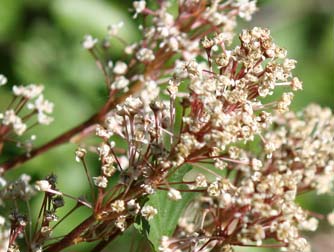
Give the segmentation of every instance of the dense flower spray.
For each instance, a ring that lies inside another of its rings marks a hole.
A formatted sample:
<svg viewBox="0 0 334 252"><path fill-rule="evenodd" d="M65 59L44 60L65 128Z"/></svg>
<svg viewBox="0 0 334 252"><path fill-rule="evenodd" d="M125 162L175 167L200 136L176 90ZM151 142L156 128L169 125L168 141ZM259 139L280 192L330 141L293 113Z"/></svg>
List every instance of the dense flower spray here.
<svg viewBox="0 0 334 252"><path fill-rule="evenodd" d="M302 89L302 82L291 73L297 62L287 57L287 51L275 43L268 29L257 27L240 32L238 45L231 48L237 17L249 20L256 9L256 1L224 0L178 0L176 15L170 12L172 1L158 1L154 7L143 0L133 2L134 18L142 19L142 40L130 45L118 35L121 23L108 26L107 36L102 41L89 35L84 36L83 46L92 56L104 76L109 98L105 105L88 120L46 144L34 149L31 142L36 136L29 137L29 141L18 138L18 146L25 147L25 154L14 158L0 165L2 173L64 142L71 141L78 144L74 159L81 164L90 188L90 197L85 198L68 195L57 187L57 177L53 174L32 184L28 175L22 175L17 181L7 181L0 176L0 205L14 209L8 218L0 217L1 251L59 251L82 242L98 242L92 251L100 251L117 236L133 225L145 235L152 244L152 249L163 252L202 251L216 251L233 252L235 246L264 247L280 248L284 251L305 252L311 248L301 231L316 231L321 215L302 208L295 201L299 194L312 190L320 194L333 193L334 167L334 117L329 109L312 104L299 113L288 112L294 93ZM32 84L28 86L13 86L14 99L0 115L0 154L12 135L21 136L34 126L51 123L52 103L44 99L42 86ZM91 214L73 229L59 237L53 237L53 231L80 207L90 208ZM115 62L108 60L109 38L116 38L124 44L124 59ZM37 193L44 193L44 198L37 219L32 219L28 201ZM58 216L58 209L64 205L64 197L76 201L76 206L64 216ZM154 237L153 230L164 218L170 218L168 226L160 237ZM92 168L86 162L87 156L98 157L100 165L91 176ZM87 137L99 138L98 146L88 144ZM178 206L166 217L164 207L168 206ZM7 78L0 74L0 86L7 84ZM329 213L328 220L333 225L333 213ZM279 98L270 99L275 92L280 93ZM23 207L18 205L19 200L28 203ZM256 142L256 148L249 146Z"/></svg>

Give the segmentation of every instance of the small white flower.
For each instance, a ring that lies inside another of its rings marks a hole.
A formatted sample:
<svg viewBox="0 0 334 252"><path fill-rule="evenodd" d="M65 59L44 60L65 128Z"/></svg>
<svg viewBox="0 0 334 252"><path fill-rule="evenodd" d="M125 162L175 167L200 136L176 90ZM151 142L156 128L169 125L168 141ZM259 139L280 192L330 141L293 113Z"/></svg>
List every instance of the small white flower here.
<svg viewBox="0 0 334 252"><path fill-rule="evenodd" d="M114 36L118 34L120 29L124 26L124 22L118 22L120 23L110 25L109 27L108 25L108 33L110 36Z"/></svg>
<svg viewBox="0 0 334 252"><path fill-rule="evenodd" d="M172 251L169 247L172 242L170 238L167 236L162 236L160 244L159 249L160 252L168 252Z"/></svg>
<svg viewBox="0 0 334 252"><path fill-rule="evenodd" d="M117 61L113 70L114 73L118 75L122 75L125 74L128 68L127 64L121 61Z"/></svg>
<svg viewBox="0 0 334 252"><path fill-rule="evenodd" d="M308 220L306 220L301 223L300 224L300 228L303 230L309 231L313 231L314 233L318 227L319 221L315 218L313 217Z"/></svg>
<svg viewBox="0 0 334 252"><path fill-rule="evenodd" d="M0 86L2 86L6 84L7 83L7 79L6 76L5 76L2 74L0 74Z"/></svg>
<svg viewBox="0 0 334 252"><path fill-rule="evenodd" d="M235 4L239 9L239 16L247 21L250 21L253 13L257 10L256 5L256 1L244 0L238 0L236 4Z"/></svg>
<svg viewBox="0 0 334 252"><path fill-rule="evenodd" d="M136 49L137 45L136 43L132 44L131 44L125 47L124 52L129 55L132 54L133 54L134 50Z"/></svg>
<svg viewBox="0 0 334 252"><path fill-rule="evenodd" d="M144 188L145 192L145 193L150 195L155 193L155 192L154 188L150 185L146 184L142 184L141 187Z"/></svg>
<svg viewBox="0 0 334 252"><path fill-rule="evenodd" d="M168 192L168 196L171 200L175 200L176 201L182 199L182 195L181 195L180 191L177 190L173 188L170 188Z"/></svg>
<svg viewBox="0 0 334 252"><path fill-rule="evenodd" d="M44 86L42 85L31 84L27 86L16 86L14 85L12 89L15 96L22 96L28 99L30 99L34 98L38 96L43 92L44 88Z"/></svg>
<svg viewBox="0 0 334 252"><path fill-rule="evenodd" d="M149 62L154 60L155 58L155 56L152 50L147 48L141 48L136 54L136 58L141 62Z"/></svg>
<svg viewBox="0 0 334 252"><path fill-rule="evenodd" d="M87 35L84 37L83 46L84 48L89 50L94 48L98 41L98 39L97 38L93 38L91 35Z"/></svg>
<svg viewBox="0 0 334 252"><path fill-rule="evenodd" d="M0 226L3 226L5 223L5 218L2 216L0 216Z"/></svg>
<svg viewBox="0 0 334 252"><path fill-rule="evenodd" d="M7 181L2 177L0 175L0 188L5 187L7 185ZM1 172L1 166L0 168L0 174Z"/></svg>
<svg viewBox="0 0 334 252"><path fill-rule="evenodd" d="M134 18L136 18L138 14L143 12L145 10L146 6L146 2L145 0L141 0L139 1L135 1L133 2L133 6L135 10L136 14L135 12Z"/></svg>
<svg viewBox="0 0 334 252"><path fill-rule="evenodd" d="M99 177L93 177L93 181L96 186L102 188L106 188L108 184L108 181L106 177L102 176L97 176Z"/></svg>
<svg viewBox="0 0 334 252"><path fill-rule="evenodd" d="M108 156L110 152L111 149L109 145L105 143L101 143L99 147L97 149L98 153L101 158L103 157L103 158Z"/></svg>
<svg viewBox="0 0 334 252"><path fill-rule="evenodd" d="M329 224L332 226L334 226L334 211L333 211L327 215L327 219Z"/></svg>
<svg viewBox="0 0 334 252"><path fill-rule="evenodd" d="M26 131L27 127L28 126L20 121L19 121L13 124L13 128L15 133L20 136Z"/></svg>
<svg viewBox="0 0 334 252"><path fill-rule="evenodd" d="M301 89L303 89L303 85L302 87L303 83L296 77L294 77L291 82L291 86L293 91L303 90Z"/></svg>
<svg viewBox="0 0 334 252"><path fill-rule="evenodd" d="M145 206L144 206L141 211L141 214L145 219L150 220L158 213L157 209L156 209L153 207L149 205Z"/></svg>
<svg viewBox="0 0 334 252"><path fill-rule="evenodd" d="M119 76L117 77L116 77L114 82L111 85L111 89L121 89L125 88L129 85L130 81L125 77L123 76Z"/></svg>
<svg viewBox="0 0 334 252"><path fill-rule="evenodd" d="M128 168L129 164L129 159L125 156L120 156L118 159L119 164L120 164L122 169L125 170Z"/></svg>
<svg viewBox="0 0 334 252"><path fill-rule="evenodd" d="M126 221L126 216L124 215L122 215L118 217L115 222L115 226L119 228L122 232L125 230L127 224Z"/></svg>
<svg viewBox="0 0 334 252"><path fill-rule="evenodd" d="M112 204L111 202L111 207L112 211L117 212L115 213L119 213L125 210L125 204L124 200L118 200L114 201Z"/></svg>
<svg viewBox="0 0 334 252"><path fill-rule="evenodd" d="M96 129L95 133L96 131L96 135L105 139L109 139L113 134L113 132L109 130L104 128L103 126L99 125L97 125Z"/></svg>
<svg viewBox="0 0 334 252"><path fill-rule="evenodd" d="M116 168L111 164L106 164L102 166L101 169L104 175L108 177L110 177L116 172Z"/></svg>
<svg viewBox="0 0 334 252"><path fill-rule="evenodd" d="M80 162L85 156L87 152L86 149L79 147L75 152L75 160L78 162Z"/></svg>
<svg viewBox="0 0 334 252"><path fill-rule="evenodd" d="M127 204L127 209L129 213L134 214L138 214L138 213L140 209L140 205L137 203L136 202L133 198L132 200L128 201Z"/></svg>
<svg viewBox="0 0 334 252"><path fill-rule="evenodd" d="M254 158L251 160L251 165L254 171L258 171L262 168L263 164L262 164L261 160Z"/></svg>
<svg viewBox="0 0 334 252"><path fill-rule="evenodd" d="M46 113L39 112L37 116L38 122L39 123L44 125L48 125L52 122L53 122L54 119L51 117L45 114Z"/></svg>
<svg viewBox="0 0 334 252"><path fill-rule="evenodd" d="M196 185L196 187L206 187L208 186L206 178L203 174L198 174L195 179Z"/></svg>
<svg viewBox="0 0 334 252"><path fill-rule="evenodd" d="M39 191L49 191L47 190L51 189L51 184L46 180L39 180L41 181L36 181L35 184L35 188Z"/></svg>

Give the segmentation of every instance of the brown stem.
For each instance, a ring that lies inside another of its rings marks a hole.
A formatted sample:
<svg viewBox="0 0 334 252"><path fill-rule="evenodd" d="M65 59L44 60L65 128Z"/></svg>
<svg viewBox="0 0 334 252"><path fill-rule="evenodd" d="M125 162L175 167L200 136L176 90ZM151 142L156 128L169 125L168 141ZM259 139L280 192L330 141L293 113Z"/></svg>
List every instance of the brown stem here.
<svg viewBox="0 0 334 252"><path fill-rule="evenodd" d="M71 245L75 243L75 239L77 239L81 234L84 231L91 225L95 222L95 217L92 215L89 217L84 221L80 224L68 234L61 240L53 245L52 245L45 251L48 252L58 252Z"/></svg>
<svg viewBox="0 0 334 252"><path fill-rule="evenodd" d="M128 97L133 94L137 92L141 89L143 84L140 82L136 82L129 90L129 91L120 96L115 99L111 96L109 99L99 112L91 116L89 119L77 126L60 135L49 142L31 151L29 155L23 154L14 158L14 159L8 161L4 163L0 164L0 167L7 171L45 152L59 145L66 143L74 136L92 125L96 123L102 122L105 118L105 117L108 112L116 107L116 105L121 103Z"/></svg>

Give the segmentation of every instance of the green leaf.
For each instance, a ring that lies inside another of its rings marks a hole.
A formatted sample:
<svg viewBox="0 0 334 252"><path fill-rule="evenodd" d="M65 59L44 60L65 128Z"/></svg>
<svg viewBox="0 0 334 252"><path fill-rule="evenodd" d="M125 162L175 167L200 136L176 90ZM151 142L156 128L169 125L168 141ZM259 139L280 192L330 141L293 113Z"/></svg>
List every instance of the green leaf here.
<svg viewBox="0 0 334 252"><path fill-rule="evenodd" d="M23 2L21 1L5 0L1 0L0 3L0 42L7 41L5 40L9 41L17 35L14 31L21 20L22 16L22 12Z"/></svg>
<svg viewBox="0 0 334 252"><path fill-rule="evenodd" d="M57 0L52 2L51 9L53 15L62 28L71 34L80 36L82 38L83 35L88 33L98 37L103 36L107 33L107 26L113 24L124 22L124 26L120 31L120 36L125 40L131 42L138 38L139 33L135 27L132 18L127 14L127 10L123 10L114 3L108 3L104 1L87 0L83 1L79 0Z"/></svg>
<svg viewBox="0 0 334 252"><path fill-rule="evenodd" d="M134 224L134 227L143 235L147 237L150 231L150 225L148 221L140 215L138 215Z"/></svg>
<svg viewBox="0 0 334 252"><path fill-rule="evenodd" d="M187 192L182 194L182 199L177 201L173 201L168 198L166 191L157 191L155 194L150 196L147 204L153 206L158 210L158 214L151 220L149 222L150 227L148 237L154 248L157 252L160 244L161 237L165 235L167 236L171 236L175 230L177 226L179 218L182 214L185 208L191 200L195 197L196 193L191 193ZM182 181L184 176L192 167L188 165L182 167L176 172L173 175L169 181Z"/></svg>

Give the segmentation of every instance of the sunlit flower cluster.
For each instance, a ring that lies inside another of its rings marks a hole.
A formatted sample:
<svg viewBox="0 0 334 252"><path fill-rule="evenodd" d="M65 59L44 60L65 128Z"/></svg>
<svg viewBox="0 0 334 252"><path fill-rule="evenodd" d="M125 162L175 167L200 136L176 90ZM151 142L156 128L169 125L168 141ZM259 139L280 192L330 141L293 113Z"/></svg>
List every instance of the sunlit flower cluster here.
<svg viewBox="0 0 334 252"><path fill-rule="evenodd" d="M9 104L7 108L0 113L0 138L5 139L11 136L13 133L19 136L23 135L27 130L39 124L44 125L48 125L54 120L50 115L53 111L54 104L45 99L42 93L44 88L42 85L31 84L26 86L17 86L15 84L12 88L13 95L12 100ZM35 136L33 136L31 140L34 140ZM32 119L35 117L37 119Z"/></svg>
<svg viewBox="0 0 334 252"><path fill-rule="evenodd" d="M110 25L105 39L97 39L90 35L85 36L82 45L91 55L103 75L109 98L99 111L84 123L61 135L45 145L31 151L31 142L28 154L2 164L0 174L16 165L29 160L29 155L38 155L59 144L70 141L79 145L74 153L76 164L83 168L90 191L79 196L72 196L58 189L55 174L39 180L32 187L29 175L22 175L17 181L9 182L0 176L0 205L10 204L13 208L7 222L0 215L0 239L4 240L9 251L20 251L18 239L24 236L27 250L37 252L57 252L82 242L97 242L92 251L101 251L113 239L133 225L150 240L149 227L156 227L171 215L174 229L155 243L151 241L157 251L165 252L208 251L234 252L234 246L269 247L291 252L307 252L311 248L302 231L317 231L321 215L302 208L296 201L299 194L313 190L319 194L334 193L334 118L330 109L311 104L298 114L289 111L295 92L302 89L302 82L292 74L297 62L287 57L287 51L273 41L269 29L257 27L240 31L238 45L230 47L235 35L234 30L238 17L249 21L256 10L256 0L178 0L178 13L171 11L172 1L156 1L155 6L144 0L132 2L134 17L140 22L141 40L131 44L124 40L119 33L124 23ZM50 124L53 104L43 98L43 86L32 84L27 86L13 86L13 100L0 115L0 152L12 133L19 136L38 124ZM59 237L53 237L54 228L81 207L89 208L90 215L72 230ZM38 216L33 230L29 200L36 192L44 196ZM120 40L126 57L115 60L109 58L108 50L112 47L111 39ZM77 204L59 220L57 209L63 207L65 197ZM19 199L25 202L27 213L20 211ZM334 225L334 213L328 213L327 218L329 224ZM0 73L0 86L7 84L7 78ZM173 213L166 213L167 204ZM185 206L182 213L177 204ZM84 141L90 136L92 141Z"/></svg>

